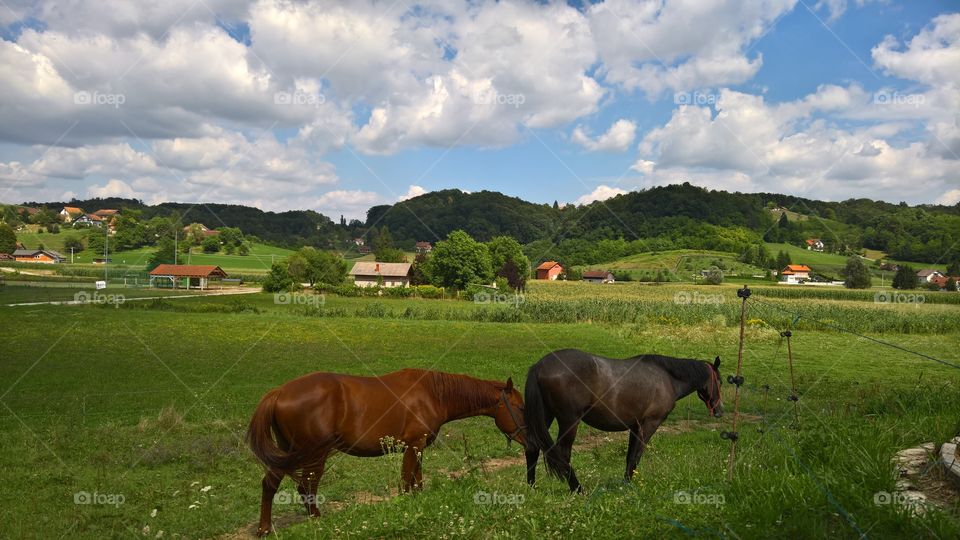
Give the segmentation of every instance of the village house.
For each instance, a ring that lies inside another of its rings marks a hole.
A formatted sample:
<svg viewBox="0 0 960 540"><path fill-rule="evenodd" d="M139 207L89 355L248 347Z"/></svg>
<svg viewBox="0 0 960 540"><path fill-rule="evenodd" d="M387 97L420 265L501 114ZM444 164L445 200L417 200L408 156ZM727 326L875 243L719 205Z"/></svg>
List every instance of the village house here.
<svg viewBox="0 0 960 540"><path fill-rule="evenodd" d="M186 288L191 288L203 290L208 288L213 280L220 281L228 276L219 266L211 265L191 265L161 264L149 272L149 283L151 287L164 287L176 288L185 282Z"/></svg>
<svg viewBox="0 0 960 540"><path fill-rule="evenodd" d="M915 273L919 280L924 283L931 283L935 278L939 278L944 277L942 273L934 269L923 269Z"/></svg>
<svg viewBox="0 0 960 540"><path fill-rule="evenodd" d="M947 276L941 275L931 279L929 283L936 285L940 290L948 291L948 284L951 279L953 280L953 288L950 292L960 290L960 276Z"/></svg>
<svg viewBox="0 0 960 540"><path fill-rule="evenodd" d="M361 261L355 263L349 274L353 276L355 285L361 287L373 287L377 286L390 287L404 287L409 285L411 267L411 263L392 263Z"/></svg>
<svg viewBox="0 0 960 540"><path fill-rule="evenodd" d="M84 215L84 211L77 207L73 207L65 206L59 213L64 224L65 223L71 223L77 218Z"/></svg>
<svg viewBox="0 0 960 540"><path fill-rule="evenodd" d="M806 239L805 242L808 250L820 252L824 251L824 243L820 239L814 238Z"/></svg>
<svg viewBox="0 0 960 540"><path fill-rule="evenodd" d="M355 238L354 237L353 241L356 246L362 246L366 243L365 242L364 238L361 237Z"/></svg>
<svg viewBox="0 0 960 540"><path fill-rule="evenodd" d="M205 237L216 236L220 234L219 230L210 229L203 224L198 222L199 228L200 226L201 234ZM183 226L183 231L185 234L190 232L191 225Z"/></svg>
<svg viewBox="0 0 960 540"><path fill-rule="evenodd" d="M556 280L563 272L563 268L557 261L546 261L538 266L536 269L536 279L541 280Z"/></svg>
<svg viewBox="0 0 960 540"><path fill-rule="evenodd" d="M16 261L21 262L43 263L50 264L61 263L65 261L65 257L56 251L45 249L16 249L12 254Z"/></svg>
<svg viewBox="0 0 960 540"><path fill-rule="evenodd" d="M615 281L614 275L610 272L605 270L589 270L582 273L582 281L590 283L599 283L603 284L610 283L614 283Z"/></svg>
<svg viewBox="0 0 960 540"><path fill-rule="evenodd" d="M415 244L415 252L421 254L428 253L432 251L432 245L428 242L424 241L420 241Z"/></svg>
<svg viewBox="0 0 960 540"><path fill-rule="evenodd" d="M803 283L809 280L811 269L805 265L792 264L787 266L780 272L781 282L793 284L798 284Z"/></svg>
<svg viewBox="0 0 960 540"><path fill-rule="evenodd" d="M77 217L72 220L74 225L80 225L102 227L103 221L101 217L94 214L84 214Z"/></svg>

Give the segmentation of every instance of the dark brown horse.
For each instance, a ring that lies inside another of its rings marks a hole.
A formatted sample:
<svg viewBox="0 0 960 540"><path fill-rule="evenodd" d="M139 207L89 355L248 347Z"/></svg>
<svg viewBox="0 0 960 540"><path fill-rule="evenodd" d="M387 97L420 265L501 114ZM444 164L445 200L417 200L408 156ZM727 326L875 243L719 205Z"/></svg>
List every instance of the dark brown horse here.
<svg viewBox="0 0 960 540"><path fill-rule="evenodd" d="M552 352L530 367L525 386L525 421L528 432L526 453L528 483L534 484L536 464L541 452L551 473L567 481L571 491L582 491L570 462L572 448L580 421L603 431L630 431L626 461L625 481L632 479L638 461L653 434L674 408L676 401L695 391L713 416L720 417L722 413L719 366L719 356L714 363L654 355L643 355L623 360L611 359L572 349ZM558 437L555 444L548 431L555 418L558 424Z"/></svg>
<svg viewBox="0 0 960 540"><path fill-rule="evenodd" d="M421 459L423 450L435 440L442 425L453 420L482 415L492 417L497 427L510 439L525 445L523 421L523 399L509 378L506 383L476 379L468 376L415 369L406 369L378 377L365 377L317 372L298 378L268 392L257 406L246 435L250 448L267 470L262 482L261 512L258 533L264 535L271 531L272 502L282 478L287 474L294 479L309 514L317 517L316 492L327 458L336 451L359 457L379 456L395 450L403 450L402 480L404 491L422 489Z"/></svg>

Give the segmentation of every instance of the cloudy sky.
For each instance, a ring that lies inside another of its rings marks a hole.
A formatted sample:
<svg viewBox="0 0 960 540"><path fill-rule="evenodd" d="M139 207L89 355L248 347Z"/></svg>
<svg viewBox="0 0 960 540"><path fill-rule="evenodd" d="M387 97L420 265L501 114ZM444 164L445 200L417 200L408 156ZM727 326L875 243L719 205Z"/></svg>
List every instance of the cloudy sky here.
<svg viewBox="0 0 960 540"><path fill-rule="evenodd" d="M273 210L311 208L332 216L363 217L366 208L437 189L496 190L537 202L584 202L635 189L683 181L727 190L784 192L831 200L858 197L953 204L960 201L960 18L955 1L838 0L614 0L595 3L413 1L75 0L70 2L2 0L0 12L0 202L128 195L148 201L235 202Z"/></svg>

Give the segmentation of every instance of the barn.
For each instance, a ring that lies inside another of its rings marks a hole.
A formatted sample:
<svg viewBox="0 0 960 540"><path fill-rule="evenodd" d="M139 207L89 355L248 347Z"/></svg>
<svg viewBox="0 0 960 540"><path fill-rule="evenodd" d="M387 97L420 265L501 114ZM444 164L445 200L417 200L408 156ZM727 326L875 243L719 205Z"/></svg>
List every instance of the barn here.
<svg viewBox="0 0 960 540"><path fill-rule="evenodd" d="M591 270L587 271L584 271L582 275L582 281L590 283L614 283L615 281L614 275L610 271L602 270Z"/></svg>
<svg viewBox="0 0 960 540"><path fill-rule="evenodd" d="M16 249L12 254L16 261L21 262L46 263L48 264L61 263L65 261L65 257L56 251L45 249Z"/></svg>
<svg viewBox="0 0 960 540"><path fill-rule="evenodd" d="M557 261L546 261L538 266L536 269L536 279L541 280L556 280L563 272L563 268Z"/></svg>
<svg viewBox="0 0 960 540"><path fill-rule="evenodd" d="M411 267L411 263L391 263L362 261L354 264L349 273L354 279L355 285L361 287L372 287L376 286L391 287L403 287L409 285Z"/></svg>

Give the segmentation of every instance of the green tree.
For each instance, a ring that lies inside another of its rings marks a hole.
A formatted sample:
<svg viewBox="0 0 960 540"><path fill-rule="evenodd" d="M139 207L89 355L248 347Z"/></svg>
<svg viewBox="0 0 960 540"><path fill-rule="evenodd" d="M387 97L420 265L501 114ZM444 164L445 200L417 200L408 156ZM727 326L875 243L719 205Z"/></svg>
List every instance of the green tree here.
<svg viewBox="0 0 960 540"><path fill-rule="evenodd" d="M848 258L845 266L842 272L845 278L844 284L845 288L860 289L870 288L871 284L871 278L869 269L861 257L855 255Z"/></svg>
<svg viewBox="0 0 960 540"><path fill-rule="evenodd" d="M716 266L710 266L706 271L704 278L705 283L713 285L718 285L722 283L724 278L724 275L722 270Z"/></svg>
<svg viewBox="0 0 960 540"><path fill-rule="evenodd" d="M238 255L245 256L249 255L250 251L250 246L248 242L244 241L237 249L237 251Z"/></svg>
<svg viewBox="0 0 960 540"><path fill-rule="evenodd" d="M956 260L947 267L946 272L948 276L960 276L960 260Z"/></svg>
<svg viewBox="0 0 960 540"><path fill-rule="evenodd" d="M7 223L0 223L0 253L12 253L16 248L16 235L13 229Z"/></svg>
<svg viewBox="0 0 960 540"><path fill-rule="evenodd" d="M203 239L202 248L204 253L218 253L220 250L220 242L217 236L209 236Z"/></svg>
<svg viewBox="0 0 960 540"><path fill-rule="evenodd" d="M103 230L99 228L91 228L87 236L87 245L89 250L93 253L95 258L105 257L105 253L104 253L106 241L105 235Z"/></svg>
<svg viewBox="0 0 960 540"><path fill-rule="evenodd" d="M411 274L410 283L415 286L429 284L429 280L424 272L424 268L429 256L426 252L420 252L415 257L411 267Z"/></svg>
<svg viewBox="0 0 960 540"><path fill-rule="evenodd" d="M893 288L905 290L917 288L918 280L915 272L912 267L905 265L900 265L893 277L892 284Z"/></svg>
<svg viewBox="0 0 960 540"><path fill-rule="evenodd" d="M945 283L945 287L946 291L951 292L955 292L958 290L957 286L957 282L955 281L953 277L949 277Z"/></svg>
<svg viewBox="0 0 960 540"><path fill-rule="evenodd" d="M499 272L509 260L512 262L516 268L517 275L525 277L530 274L530 261L524 254L521 246L514 238L507 236L498 236L491 239L487 244L490 255L492 268Z"/></svg>
<svg viewBox="0 0 960 540"><path fill-rule="evenodd" d="M281 262L275 262L271 267L270 271L262 283L263 291L277 293L275 292L291 291L299 288L295 281L288 272L286 264Z"/></svg>
<svg viewBox="0 0 960 540"><path fill-rule="evenodd" d="M63 245L65 251L68 252L78 253L84 251L84 246L83 241L79 238L75 236L71 236L66 238L65 239Z"/></svg>
<svg viewBox="0 0 960 540"><path fill-rule="evenodd" d="M147 264L147 271L152 270L161 264L175 264L175 257L174 242L172 238L162 236L158 242L158 249L149 257Z"/></svg>
<svg viewBox="0 0 960 540"><path fill-rule="evenodd" d="M380 230L373 229L374 234L371 240L371 249L378 261L388 262L383 259L384 256L396 256L386 252L395 249L391 233L387 227L383 226Z"/></svg>
<svg viewBox="0 0 960 540"><path fill-rule="evenodd" d="M407 261L406 255L402 250L395 248L385 248L376 253L376 260L380 262L402 263Z"/></svg>
<svg viewBox="0 0 960 540"><path fill-rule="evenodd" d="M287 258L287 268L291 277L299 283L306 282L311 286L321 283L333 285L338 285L344 281L347 271L347 264L342 258L330 252L320 250L310 247L305 247Z"/></svg>
<svg viewBox="0 0 960 540"><path fill-rule="evenodd" d="M779 251L777 256L776 261L777 270L782 270L788 265L792 264L792 260L789 253L785 252L784 250Z"/></svg>
<svg viewBox="0 0 960 540"><path fill-rule="evenodd" d="M434 285L444 287L453 287L463 290L470 284L488 284L493 280L494 276L488 247L484 244L476 241L468 234L460 229L450 233L445 240L437 242L424 268L426 274Z"/></svg>

